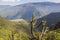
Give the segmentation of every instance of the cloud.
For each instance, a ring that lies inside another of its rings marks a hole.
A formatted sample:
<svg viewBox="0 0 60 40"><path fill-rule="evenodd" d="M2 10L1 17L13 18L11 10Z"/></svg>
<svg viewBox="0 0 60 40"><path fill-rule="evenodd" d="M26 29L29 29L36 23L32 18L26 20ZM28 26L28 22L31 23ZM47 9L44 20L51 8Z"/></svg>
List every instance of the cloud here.
<svg viewBox="0 0 60 40"><path fill-rule="evenodd" d="M60 3L60 0L49 0L47 1L53 2Z"/></svg>
<svg viewBox="0 0 60 40"><path fill-rule="evenodd" d="M19 0L0 0L3 2L17 2L21 0Z"/></svg>
<svg viewBox="0 0 60 40"><path fill-rule="evenodd" d="M60 2L60 0L0 0L0 1L5 2L45 2L49 1L50 2L58 2L56 3Z"/></svg>

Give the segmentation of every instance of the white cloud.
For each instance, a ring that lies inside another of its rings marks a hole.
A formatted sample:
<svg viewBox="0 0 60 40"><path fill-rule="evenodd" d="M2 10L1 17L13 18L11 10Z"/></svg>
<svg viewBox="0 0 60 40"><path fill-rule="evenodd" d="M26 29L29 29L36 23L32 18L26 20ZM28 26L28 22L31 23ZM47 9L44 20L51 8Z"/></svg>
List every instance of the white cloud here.
<svg viewBox="0 0 60 40"><path fill-rule="evenodd" d="M0 0L3 2L17 2L21 0L19 0Z"/></svg>
<svg viewBox="0 0 60 40"><path fill-rule="evenodd" d="M47 1L53 2L60 3L60 0L49 0Z"/></svg>

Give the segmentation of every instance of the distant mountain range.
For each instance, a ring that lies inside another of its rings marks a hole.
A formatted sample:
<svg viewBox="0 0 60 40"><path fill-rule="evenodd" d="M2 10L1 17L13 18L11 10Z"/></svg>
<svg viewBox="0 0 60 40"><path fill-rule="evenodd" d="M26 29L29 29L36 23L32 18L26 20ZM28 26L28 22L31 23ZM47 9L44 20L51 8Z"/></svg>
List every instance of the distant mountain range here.
<svg viewBox="0 0 60 40"><path fill-rule="evenodd" d="M42 20L46 20L47 21L47 25L55 24L59 22L60 20L60 12L56 12L54 13L50 13L50 14L38 19L37 21L37 25L40 25L40 23Z"/></svg>
<svg viewBox="0 0 60 40"><path fill-rule="evenodd" d="M1 9L0 14L0 16L4 17L8 19L15 19L22 18L26 20L30 20L31 18L32 13L34 13L38 19L39 18L45 16L53 12L60 12L60 3L47 2L38 2L36 3L30 3L22 4L14 6L6 6L6 8L2 10L3 9ZM1 6L0 7L1 8Z"/></svg>
<svg viewBox="0 0 60 40"><path fill-rule="evenodd" d="M1 11L7 8L10 8L10 5L0 5L0 11Z"/></svg>

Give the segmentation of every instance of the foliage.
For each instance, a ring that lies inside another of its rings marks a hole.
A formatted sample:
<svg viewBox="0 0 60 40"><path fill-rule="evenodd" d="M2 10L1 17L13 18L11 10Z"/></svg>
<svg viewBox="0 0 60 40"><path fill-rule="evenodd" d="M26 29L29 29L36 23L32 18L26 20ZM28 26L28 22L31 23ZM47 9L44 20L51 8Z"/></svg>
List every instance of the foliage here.
<svg viewBox="0 0 60 40"><path fill-rule="evenodd" d="M44 20L41 21L43 22L39 25L42 26L44 29L42 29L42 32L38 31L35 31L40 29L37 29L36 30L34 29L36 26L35 27L36 21L34 14L33 13L31 21L31 25L29 25L29 23L25 20L23 20L17 23L18 22L12 22L1 17L0 18L0 40L32 40L30 39L35 40L40 40L40 36L41 38L41 40L60 40L60 22L59 22L56 24L51 25L51 27L50 28L46 26L46 21ZM32 31L32 35L31 33ZM33 34L33 38L32 36ZM42 38L41 36L42 34ZM44 28L44 27L45 27L46 28Z"/></svg>
<svg viewBox="0 0 60 40"><path fill-rule="evenodd" d="M28 23L26 21L18 22L20 23L12 22L1 17L0 18L0 40L10 40L14 39L15 40L29 40L29 36L27 30L29 31L30 30L26 28L28 28ZM12 39L12 37L13 37L13 38Z"/></svg>

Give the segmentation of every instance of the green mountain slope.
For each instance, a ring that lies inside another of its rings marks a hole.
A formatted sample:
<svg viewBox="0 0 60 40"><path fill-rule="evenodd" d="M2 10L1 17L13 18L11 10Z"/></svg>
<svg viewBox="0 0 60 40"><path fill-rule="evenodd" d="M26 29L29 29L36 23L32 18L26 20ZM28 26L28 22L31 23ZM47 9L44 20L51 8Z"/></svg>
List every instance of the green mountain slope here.
<svg viewBox="0 0 60 40"><path fill-rule="evenodd" d="M24 20L17 22L12 21L4 19L5 18L0 17L0 40L31 40L32 39L32 35L30 33L30 26L28 22ZM46 32L48 33L43 34L42 40L60 40L60 23L59 21L57 24L56 23L54 27L52 24L50 31ZM38 38L40 37L41 33L40 31L36 32L34 32L36 38ZM35 40L34 37L33 40ZM38 30L40 29L36 29ZM37 40L39 39L35 39ZM52 30L52 28L53 28L53 29ZM56 30L56 28L57 28L57 29Z"/></svg>
<svg viewBox="0 0 60 40"><path fill-rule="evenodd" d="M1 17L0 18L0 40L13 40L11 39L18 40L24 40L24 39L28 40L27 36L28 37L29 37L28 32L29 31L28 24L26 21L18 22L20 23L12 22ZM22 22L23 22L23 23L22 24ZM27 30L28 30L28 31L27 32Z"/></svg>

